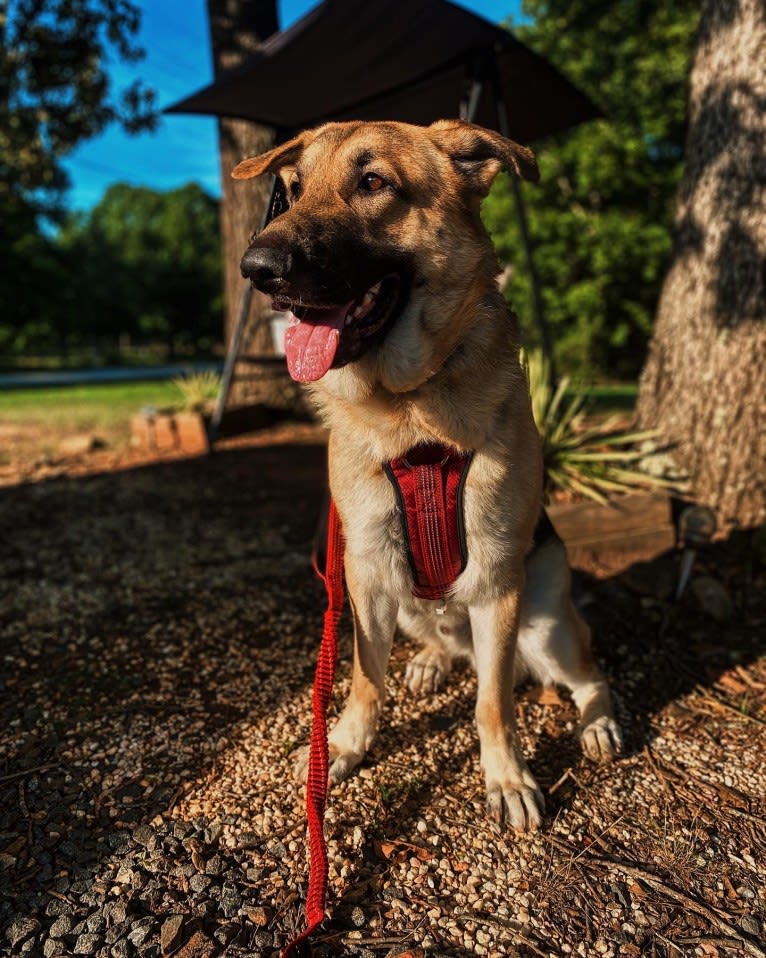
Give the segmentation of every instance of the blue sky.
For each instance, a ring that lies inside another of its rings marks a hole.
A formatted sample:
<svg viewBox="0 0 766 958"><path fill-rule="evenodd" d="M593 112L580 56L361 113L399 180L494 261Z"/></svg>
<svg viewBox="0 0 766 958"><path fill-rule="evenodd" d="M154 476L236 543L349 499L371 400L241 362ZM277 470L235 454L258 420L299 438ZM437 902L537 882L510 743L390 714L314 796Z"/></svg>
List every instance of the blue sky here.
<svg viewBox="0 0 766 958"><path fill-rule="evenodd" d="M117 180L169 190L193 179L217 196L220 192L215 119L209 117L162 116L156 132L129 137L112 127L98 138L85 143L64 161L73 185L66 199L72 209L86 210L97 203L107 186ZM111 72L118 89L138 76L156 91L160 109L204 86L212 79L212 73L205 0L139 0L138 5L143 11L140 42L146 51L146 58L134 66L115 63ZM461 5L497 23L509 17L519 20L521 0L462 0ZM287 27L315 4L311 0L281 0L278 4L281 28Z"/></svg>

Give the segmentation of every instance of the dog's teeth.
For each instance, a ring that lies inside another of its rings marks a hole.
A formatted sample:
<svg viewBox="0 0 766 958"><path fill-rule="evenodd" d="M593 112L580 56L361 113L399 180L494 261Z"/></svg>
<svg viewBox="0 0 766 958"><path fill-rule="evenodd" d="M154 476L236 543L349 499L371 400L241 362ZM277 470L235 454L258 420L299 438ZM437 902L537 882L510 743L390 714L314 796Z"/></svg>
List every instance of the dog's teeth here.
<svg viewBox="0 0 766 958"><path fill-rule="evenodd" d="M370 288L366 294L365 298L369 295L372 299L376 296L380 289L382 280L374 286Z"/></svg>

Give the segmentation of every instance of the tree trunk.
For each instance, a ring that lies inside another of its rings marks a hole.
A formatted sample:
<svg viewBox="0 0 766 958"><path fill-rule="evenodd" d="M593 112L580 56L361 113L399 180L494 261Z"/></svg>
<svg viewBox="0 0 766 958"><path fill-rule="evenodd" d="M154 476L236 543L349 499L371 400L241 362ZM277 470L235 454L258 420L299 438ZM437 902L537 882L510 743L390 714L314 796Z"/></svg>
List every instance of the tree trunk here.
<svg viewBox="0 0 766 958"><path fill-rule="evenodd" d="M664 438L675 444L672 457L689 478L695 499L716 509L721 532L766 522L766 10L762 0L706 0L703 6L697 48L691 75L690 116L685 172L679 191L673 256L660 299L654 334L639 389L638 416L642 427L659 427Z"/></svg>
<svg viewBox="0 0 766 958"><path fill-rule="evenodd" d="M250 237L260 224L269 196L268 182L259 180L236 181L231 178L231 171L242 159L268 150L273 142L273 130L247 121L221 117L218 122L222 190L221 213L221 229L223 244L225 296L225 341L228 347L238 316L245 282L240 273L239 264ZM278 29L276 0L206 0L210 24L215 76L240 65L257 48L258 44ZM262 306L261 298L253 295L242 351L248 353L273 353L270 329L264 325L253 332ZM274 400L267 385L235 381L230 396L230 403Z"/></svg>

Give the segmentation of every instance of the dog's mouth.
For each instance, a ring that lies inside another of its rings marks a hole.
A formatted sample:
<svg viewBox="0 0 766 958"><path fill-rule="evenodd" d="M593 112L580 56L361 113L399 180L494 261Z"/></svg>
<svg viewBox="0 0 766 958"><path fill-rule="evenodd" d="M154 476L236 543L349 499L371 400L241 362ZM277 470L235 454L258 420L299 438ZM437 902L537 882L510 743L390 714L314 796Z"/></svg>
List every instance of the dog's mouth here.
<svg viewBox="0 0 766 958"><path fill-rule="evenodd" d="M332 368L337 368L358 359L391 324L402 308L405 296L405 285L401 277L392 274L383 278L354 300L338 305L311 305L288 298L275 297L272 304L276 310L291 312L292 320L285 333L285 351L289 373L294 380L301 382L314 382L320 379Z"/></svg>

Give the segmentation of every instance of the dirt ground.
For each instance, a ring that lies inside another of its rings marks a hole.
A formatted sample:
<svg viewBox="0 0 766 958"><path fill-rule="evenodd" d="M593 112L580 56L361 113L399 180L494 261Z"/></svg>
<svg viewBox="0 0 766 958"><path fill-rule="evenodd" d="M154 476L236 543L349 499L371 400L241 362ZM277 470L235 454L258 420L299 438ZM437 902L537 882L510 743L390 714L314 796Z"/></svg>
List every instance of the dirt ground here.
<svg viewBox="0 0 766 958"><path fill-rule="evenodd" d="M277 954L300 923L305 874L303 790L291 780L292 752L309 734L312 668L321 630L323 596L307 561L323 489L324 451L321 432L310 426L284 427L221 447L214 457L157 459L126 447L67 456L7 457L0 470L0 954L111 956L264 956ZM576 576L578 602L594 629L596 654L609 676L626 741L625 755L612 765L594 767L581 756L575 740L576 712L563 692L521 689L517 710L523 745L547 799L547 815L540 833L520 837L486 821L472 712L476 680L469 669L458 669L443 692L415 701L401 682L412 647L402 639L394 650L382 733L357 776L330 791L328 821L331 915L316 940L316 955L678 956L766 956L766 567L762 537L743 533L702 550L693 573L697 584L677 604L669 600L679 561L673 553L606 577L600 559ZM337 713L349 684L350 646L346 621L332 713Z"/></svg>

